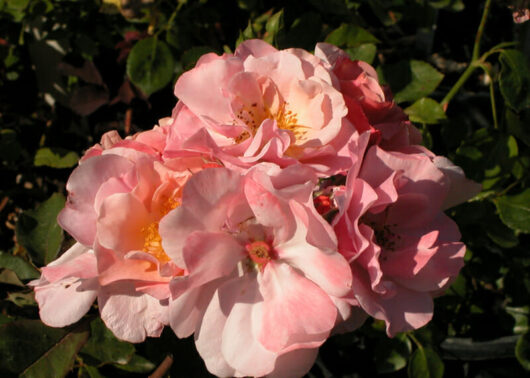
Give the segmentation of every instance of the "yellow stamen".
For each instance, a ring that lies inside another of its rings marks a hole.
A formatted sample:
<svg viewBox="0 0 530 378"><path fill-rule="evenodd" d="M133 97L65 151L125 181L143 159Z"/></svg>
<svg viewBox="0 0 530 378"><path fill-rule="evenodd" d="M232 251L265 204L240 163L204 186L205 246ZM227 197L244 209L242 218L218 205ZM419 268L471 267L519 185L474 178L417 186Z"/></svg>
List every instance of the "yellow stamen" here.
<svg viewBox="0 0 530 378"><path fill-rule="evenodd" d="M158 222L154 222L143 228L142 231L144 234L144 242L143 251L150 254L156 258L163 263L170 261L170 259L167 255L162 247L162 240L158 230Z"/></svg>
<svg viewBox="0 0 530 378"><path fill-rule="evenodd" d="M171 260L169 256L165 252L162 246L162 241L161 237L159 233L159 223L160 222L156 221L143 228L141 230L144 235L144 242L143 251L150 254L156 258L162 263L165 263ZM170 211L174 209L180 205L180 201L172 197L166 200L162 206L162 217Z"/></svg>
<svg viewBox="0 0 530 378"><path fill-rule="evenodd" d="M264 106L261 113L259 115L254 102L250 107L244 105L236 115L237 119L245 124L249 129L249 131L244 131L234 139L237 144L241 143L252 135L256 134L258 128L265 119L272 119L276 120L278 128L285 130L291 131L296 141L305 139L306 137L308 127L298 124L297 114L287 108L288 103L284 101L277 111L274 115L269 108Z"/></svg>

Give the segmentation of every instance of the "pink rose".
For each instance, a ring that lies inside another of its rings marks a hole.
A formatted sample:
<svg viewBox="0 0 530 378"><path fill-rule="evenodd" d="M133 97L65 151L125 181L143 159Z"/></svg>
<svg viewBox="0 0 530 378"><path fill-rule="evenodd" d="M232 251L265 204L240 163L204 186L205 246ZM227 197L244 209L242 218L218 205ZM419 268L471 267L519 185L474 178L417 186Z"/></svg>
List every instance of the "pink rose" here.
<svg viewBox="0 0 530 378"><path fill-rule="evenodd" d="M438 168L429 154L418 151L386 151L377 146L367 147L370 138L369 133L364 133L357 142L350 145L352 155L356 160L366 150L362 164L355 164L348 174L346 185L334 194L339 212L333 223L338 240L339 250L350 262L353 279L352 293L361 307L370 315L386 322L388 335L392 336L399 332L419 328L431 320L433 308L432 297L444 290L454 280L463 264L465 245L459 241L460 235L456 224L443 213L444 204L450 193L451 180Z"/></svg>
<svg viewBox="0 0 530 378"><path fill-rule="evenodd" d="M180 101L173 115L172 136L165 151L174 154L180 151L210 151L228 167L246 169L261 161L273 162L283 167L301 162L312 166L321 175L330 175L347 169L347 156L340 156L339 151L347 142L353 129L345 117L347 110L341 93L335 89L336 80L328 65L306 51L299 49L277 50L261 40L250 40L242 43L234 53L221 56L209 53L200 59L195 68L183 74L176 83L175 94Z"/></svg>
<svg viewBox="0 0 530 378"><path fill-rule="evenodd" d="M369 130L371 134L370 144L378 144L385 149L390 150L411 144L419 144L421 140L421 134L408 120L407 116L399 106L393 102L389 87L382 87L379 83L377 74L374 68L367 63L360 61L352 61L344 51L335 46L325 43L317 43L314 54L333 67L333 72L339 80L339 88L344 97L348 110L347 118L360 134Z"/></svg>
<svg viewBox="0 0 530 378"><path fill-rule="evenodd" d="M147 336L158 336L167 322L169 291L169 281L175 276L183 274L183 270L172 261L164 251L158 229L159 222L169 212L180 205L182 189L187 180L196 172L201 170L210 163L201 157L179 158L162 160L161 151L165 144L160 129L156 128L123 141L115 134L107 134L103 137L100 153L85 158L73 172L67 184L69 194L66 206L59 215L58 221L79 243L64 257L44 268L42 280L35 283L37 292L42 299L40 303L44 321L51 308L46 305L47 298L76 296L77 291L64 291L65 282L71 286L71 280L83 281L90 278L90 287L95 283L92 300L97 296L102 319L118 338L134 342L142 341ZM83 276L79 276L79 269L69 270L80 259L72 254L84 247L83 259L79 264L90 264L90 277L83 271ZM58 270L66 272L60 277L47 272ZM70 317L78 319L79 311ZM71 263L62 264L74 257Z"/></svg>
<svg viewBox="0 0 530 378"><path fill-rule="evenodd" d="M340 315L333 300L350 292L351 274L347 261L336 251L336 240L332 229L318 214L312 205L312 191L317 180L313 170L306 166L294 165L282 170L274 164L263 163L255 166L245 175L223 168L205 170L193 176L184 188L181 206L170 213L161 221L160 226L164 249L173 260L186 269L187 274L172 280L171 289L174 299L170 305L170 323L178 337L186 337L195 332L196 345L210 372L219 376L301 376L309 370L316 356L317 348L325 341Z"/></svg>

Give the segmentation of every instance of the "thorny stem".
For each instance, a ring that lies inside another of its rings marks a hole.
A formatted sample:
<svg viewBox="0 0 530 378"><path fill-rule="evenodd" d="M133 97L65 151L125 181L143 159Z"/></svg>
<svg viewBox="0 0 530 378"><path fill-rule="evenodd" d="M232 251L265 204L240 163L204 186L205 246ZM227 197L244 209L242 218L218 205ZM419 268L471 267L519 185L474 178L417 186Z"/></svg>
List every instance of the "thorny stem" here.
<svg viewBox="0 0 530 378"><path fill-rule="evenodd" d="M445 111L447 105L450 101L456 94L471 75L477 67L475 63L476 62L471 62L461 76L441 102L441 104L444 108Z"/></svg>
<svg viewBox="0 0 530 378"><path fill-rule="evenodd" d="M407 336L415 343L418 348L418 349L423 350L423 346L419 341L414 335L412 332L407 332Z"/></svg>
<svg viewBox="0 0 530 378"><path fill-rule="evenodd" d="M483 12L481 21L476 34L472 55L471 62L461 76L441 102L441 105L446 109L448 104L479 65L478 63L484 59L490 54L486 53L483 57L479 58L480 50L480 44L483 33L484 32L485 24L490 8L491 4L491 0L486 0Z"/></svg>
<svg viewBox="0 0 530 378"><path fill-rule="evenodd" d="M494 93L493 76L489 68L486 63L481 63L480 66L488 77L489 81L490 101L491 102L492 114L494 126L495 129L499 129L497 114L496 107L495 95Z"/></svg>
<svg viewBox="0 0 530 378"><path fill-rule="evenodd" d="M481 40L484 30L486 21L489 11L491 3L491 0L486 0L486 1L483 12L481 21L476 35L475 40L472 56L472 61L476 61L479 57L480 51L480 46Z"/></svg>
<svg viewBox="0 0 530 378"><path fill-rule="evenodd" d="M148 378L159 378L163 377L170 368L173 363L173 357L170 353L170 355L167 355L160 365L157 368Z"/></svg>

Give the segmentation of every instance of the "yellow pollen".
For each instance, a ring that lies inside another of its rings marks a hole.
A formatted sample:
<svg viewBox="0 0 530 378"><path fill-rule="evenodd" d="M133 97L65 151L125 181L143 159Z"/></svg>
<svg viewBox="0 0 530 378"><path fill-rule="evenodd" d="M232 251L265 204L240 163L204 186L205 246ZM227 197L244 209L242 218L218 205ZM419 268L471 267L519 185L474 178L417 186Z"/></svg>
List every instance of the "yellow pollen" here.
<svg viewBox="0 0 530 378"><path fill-rule="evenodd" d="M160 235L158 231L158 222L154 222L145 227L141 229L144 234L144 242L143 251L150 254L156 258L163 263L170 261L170 259L167 255L162 247L162 240Z"/></svg>
<svg viewBox="0 0 530 378"><path fill-rule="evenodd" d="M277 121L278 128L292 132L296 140L302 140L306 138L307 131L308 127L298 124L297 114L287 109L288 102L284 102L274 115L269 108L265 106L262 108L262 112L258 115L257 104L253 103L251 107L245 106L236 114L236 119L246 124L250 131L244 131L233 140L238 144L249 138L251 135L255 135L263 120L268 119L273 119ZM235 125L238 121L233 121Z"/></svg>
<svg viewBox="0 0 530 378"><path fill-rule="evenodd" d="M162 263L165 263L171 260L164 250L162 246L162 241L161 237L159 233L159 222L153 222L147 226L142 228L142 232L144 236L144 242L143 251L150 254L156 258ZM180 201L175 199L172 197L166 200L162 206L162 217L170 211L174 209L180 205Z"/></svg>
<svg viewBox="0 0 530 378"><path fill-rule="evenodd" d="M166 200L163 205L162 208L163 215L165 215L170 211L174 209L179 206L180 206L180 201L171 197Z"/></svg>

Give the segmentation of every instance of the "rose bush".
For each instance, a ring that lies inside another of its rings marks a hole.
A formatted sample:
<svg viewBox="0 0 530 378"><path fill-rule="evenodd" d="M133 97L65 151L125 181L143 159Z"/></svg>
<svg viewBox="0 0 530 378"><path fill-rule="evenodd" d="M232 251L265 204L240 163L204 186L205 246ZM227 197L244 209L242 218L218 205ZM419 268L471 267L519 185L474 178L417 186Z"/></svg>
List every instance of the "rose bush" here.
<svg viewBox="0 0 530 378"><path fill-rule="evenodd" d="M101 318L118 338L134 342L158 336L168 323L179 338L194 335L197 348L209 371L219 376L302 376L312 367L319 347L332 333L357 328L368 315L385 321L388 335L421 327L432 318L433 300L454 280L462 266L465 248L456 225L442 211L473 196L481 187L465 178L462 169L418 144L422 138L368 64L350 60L342 50L327 44L317 44L316 56L300 49L278 50L258 39L241 43L233 54L205 54L194 68L181 76L174 87L179 100L171 116L153 129L123 140L114 132L105 134L100 144L87 151L67 183L68 201L57 221L78 241L68 252L43 269L41 278L33 282L42 320L52 326L63 326L81 319L97 296Z"/></svg>

